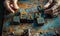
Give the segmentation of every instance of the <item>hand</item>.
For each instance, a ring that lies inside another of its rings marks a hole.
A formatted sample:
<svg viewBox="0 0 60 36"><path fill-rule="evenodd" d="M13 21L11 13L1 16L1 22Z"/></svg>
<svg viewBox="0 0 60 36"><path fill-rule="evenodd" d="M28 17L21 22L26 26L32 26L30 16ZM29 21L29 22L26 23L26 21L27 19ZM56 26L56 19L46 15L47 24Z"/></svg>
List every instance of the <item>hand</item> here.
<svg viewBox="0 0 60 36"><path fill-rule="evenodd" d="M49 0L44 7L44 9L48 8L50 6L53 1L54 0Z"/></svg>
<svg viewBox="0 0 60 36"><path fill-rule="evenodd" d="M17 4L18 0L5 0L5 3L4 1L5 6L7 9L8 10L13 13L15 13L17 9L18 11L19 8Z"/></svg>

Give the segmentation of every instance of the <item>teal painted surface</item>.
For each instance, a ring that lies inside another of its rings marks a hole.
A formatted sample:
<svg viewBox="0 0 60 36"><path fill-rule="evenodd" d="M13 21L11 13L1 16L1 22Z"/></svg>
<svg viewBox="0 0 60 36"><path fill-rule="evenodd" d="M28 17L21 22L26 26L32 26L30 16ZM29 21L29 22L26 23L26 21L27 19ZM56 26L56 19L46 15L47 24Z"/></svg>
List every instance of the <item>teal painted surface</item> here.
<svg viewBox="0 0 60 36"><path fill-rule="evenodd" d="M59 21L58 17L48 20L48 23L41 27L42 30L46 30L50 28L53 28L58 27L59 29L60 25L60 19Z"/></svg>

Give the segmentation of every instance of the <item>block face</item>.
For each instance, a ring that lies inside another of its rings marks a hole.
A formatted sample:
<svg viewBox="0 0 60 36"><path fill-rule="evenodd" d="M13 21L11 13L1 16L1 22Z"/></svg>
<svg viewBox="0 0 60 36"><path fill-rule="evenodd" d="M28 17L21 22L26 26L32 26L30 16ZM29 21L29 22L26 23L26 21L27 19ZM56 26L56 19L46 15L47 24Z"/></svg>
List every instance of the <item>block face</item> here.
<svg viewBox="0 0 60 36"><path fill-rule="evenodd" d="M38 18L37 21L39 23L45 23L44 18Z"/></svg>

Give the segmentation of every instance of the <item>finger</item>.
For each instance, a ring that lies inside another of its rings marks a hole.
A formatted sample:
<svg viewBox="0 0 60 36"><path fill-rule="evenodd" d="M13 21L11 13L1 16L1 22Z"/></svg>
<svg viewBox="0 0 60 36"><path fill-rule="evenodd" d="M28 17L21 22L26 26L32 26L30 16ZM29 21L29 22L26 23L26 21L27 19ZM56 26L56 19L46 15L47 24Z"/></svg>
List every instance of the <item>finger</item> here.
<svg viewBox="0 0 60 36"><path fill-rule="evenodd" d="M18 0L13 0L13 4L15 9L19 9L18 4L17 5Z"/></svg>
<svg viewBox="0 0 60 36"><path fill-rule="evenodd" d="M45 6L44 7L45 9L49 7L53 1L54 0L49 0Z"/></svg>

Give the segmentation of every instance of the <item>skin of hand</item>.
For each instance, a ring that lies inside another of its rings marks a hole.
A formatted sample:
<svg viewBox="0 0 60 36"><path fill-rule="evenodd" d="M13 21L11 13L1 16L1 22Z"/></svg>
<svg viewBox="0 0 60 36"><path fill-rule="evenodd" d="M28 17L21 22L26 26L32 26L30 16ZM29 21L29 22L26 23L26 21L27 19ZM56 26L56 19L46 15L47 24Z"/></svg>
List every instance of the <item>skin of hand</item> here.
<svg viewBox="0 0 60 36"><path fill-rule="evenodd" d="M60 5L60 0L53 0L56 2L54 5L55 6L53 6L49 9L44 11L47 11L52 10L52 13L55 17L55 14L57 16L60 12L56 12L59 10L57 9ZM48 8L50 6L48 5L52 5L50 4L54 1L52 0L49 0L51 1L47 3L44 7L44 9Z"/></svg>
<svg viewBox="0 0 60 36"><path fill-rule="evenodd" d="M44 9L48 8L50 6L53 1L54 0L49 0L44 7Z"/></svg>
<svg viewBox="0 0 60 36"><path fill-rule="evenodd" d="M17 0L5 0L4 4L7 9L8 10L13 13L15 13L15 11L16 10L20 9L19 8L17 2L19 1ZM11 1L12 1L12 2L11 3ZM14 9L15 9L15 10L14 10Z"/></svg>

